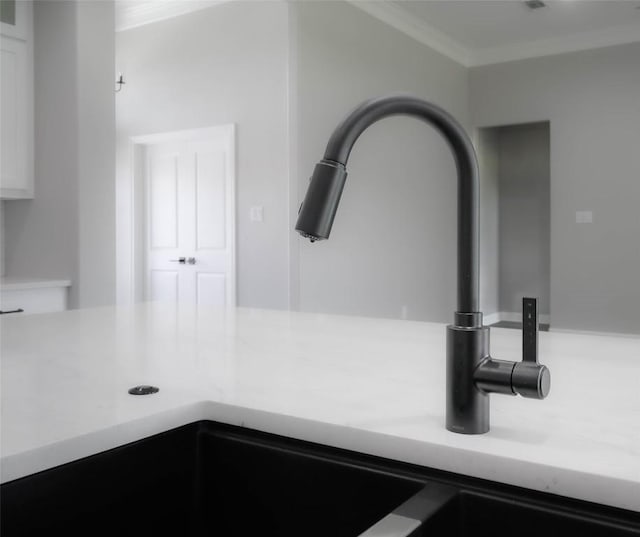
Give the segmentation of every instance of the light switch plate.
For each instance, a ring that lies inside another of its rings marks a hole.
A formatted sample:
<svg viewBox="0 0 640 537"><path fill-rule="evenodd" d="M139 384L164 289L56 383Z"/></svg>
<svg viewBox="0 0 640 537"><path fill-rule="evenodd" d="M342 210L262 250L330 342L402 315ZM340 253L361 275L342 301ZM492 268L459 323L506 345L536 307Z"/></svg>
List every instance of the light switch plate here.
<svg viewBox="0 0 640 537"><path fill-rule="evenodd" d="M254 206L250 208L250 221L255 222L263 222L264 213L263 206Z"/></svg>

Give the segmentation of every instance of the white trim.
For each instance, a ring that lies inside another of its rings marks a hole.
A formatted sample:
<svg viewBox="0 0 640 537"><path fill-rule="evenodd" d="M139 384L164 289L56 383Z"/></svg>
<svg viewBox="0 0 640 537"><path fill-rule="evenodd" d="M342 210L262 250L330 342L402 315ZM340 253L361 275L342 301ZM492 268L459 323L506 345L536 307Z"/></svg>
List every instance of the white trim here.
<svg viewBox="0 0 640 537"><path fill-rule="evenodd" d="M640 41L640 24L636 23L613 26L607 29L577 33L561 37L544 39L523 43L517 43L503 46L471 49L428 23L408 13L404 8L386 1L370 2L358 0L346 0L347 2L423 44L439 52L466 67L473 67L579 51L631 43Z"/></svg>
<svg viewBox="0 0 640 537"><path fill-rule="evenodd" d="M478 49L471 56L470 66L479 66L560 54L631 43L640 41L640 24L620 25L602 30L578 33L557 38L552 38L492 48Z"/></svg>
<svg viewBox="0 0 640 537"><path fill-rule="evenodd" d="M483 315L483 325L486 326L492 325L498 322L500 322L500 313L498 312L497 312L489 314Z"/></svg>
<svg viewBox="0 0 640 537"><path fill-rule="evenodd" d="M346 0L350 4L398 30L406 35L465 66L471 66L470 51L460 43L424 21L410 14L400 6L384 1L372 2L368 1Z"/></svg>
<svg viewBox="0 0 640 537"><path fill-rule="evenodd" d="M630 333L607 332L597 331L582 330L555 328L550 327L549 330L550 332L566 334L586 335L591 336L600 336L620 338L640 339L640 334Z"/></svg>
<svg viewBox="0 0 640 537"><path fill-rule="evenodd" d="M522 323L522 312L518 311L500 311L492 314L497 316L498 320L493 322L507 321L514 323ZM549 324L551 320L551 316L548 314L541 314L539 317L539 321L544 324ZM485 322L484 324L490 324Z"/></svg>
<svg viewBox="0 0 640 537"><path fill-rule="evenodd" d="M130 29L204 9L230 1L231 0L184 0L180 1L172 0L145 0L141 1L133 0L117 0L116 4L115 31L118 32Z"/></svg>
<svg viewBox="0 0 640 537"><path fill-rule="evenodd" d="M166 142L189 141L195 141L204 138L230 137L235 139L235 124L227 124L218 126L167 132L149 134L130 137L130 141L134 144L149 145L157 144Z"/></svg>
<svg viewBox="0 0 640 537"><path fill-rule="evenodd" d="M483 325L487 326L495 324L502 321L513 322L522 322L522 314L518 312L494 312L494 313L483 315ZM550 324L550 315L546 314L541 314L539 317L539 322L543 324ZM585 333L591 333L590 331Z"/></svg>
<svg viewBox="0 0 640 537"><path fill-rule="evenodd" d="M500 321L515 322L522 322L522 314L519 312L499 312L499 315Z"/></svg>
<svg viewBox="0 0 640 537"><path fill-rule="evenodd" d="M480 48L469 48L427 22L411 14L399 5L386 1L345 0L350 4L408 36L466 67L473 67L599 48L636 42L640 41L640 24L635 23L614 26L603 30L581 32L570 35L496 47ZM116 32L118 32L183 15L235 0L116 0Z"/></svg>

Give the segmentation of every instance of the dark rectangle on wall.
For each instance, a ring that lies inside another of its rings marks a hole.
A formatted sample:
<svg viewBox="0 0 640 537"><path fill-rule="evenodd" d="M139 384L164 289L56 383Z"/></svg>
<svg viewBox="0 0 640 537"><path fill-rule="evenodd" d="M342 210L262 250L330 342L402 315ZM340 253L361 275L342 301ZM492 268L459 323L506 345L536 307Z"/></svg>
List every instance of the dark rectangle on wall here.
<svg viewBox="0 0 640 537"><path fill-rule="evenodd" d="M16 0L0 0L0 20L2 23L9 24L15 27L16 21Z"/></svg>

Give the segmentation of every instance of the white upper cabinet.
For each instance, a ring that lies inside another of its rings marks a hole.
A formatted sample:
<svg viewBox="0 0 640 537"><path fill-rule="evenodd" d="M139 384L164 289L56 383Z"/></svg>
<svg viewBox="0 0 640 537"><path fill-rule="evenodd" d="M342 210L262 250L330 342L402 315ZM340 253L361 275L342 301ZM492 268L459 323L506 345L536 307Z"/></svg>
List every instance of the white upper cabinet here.
<svg viewBox="0 0 640 537"><path fill-rule="evenodd" d="M33 198L33 176L34 172L33 143L34 134L33 105L33 2L24 0L16 1L1 1L0 51L0 198L5 199Z"/></svg>

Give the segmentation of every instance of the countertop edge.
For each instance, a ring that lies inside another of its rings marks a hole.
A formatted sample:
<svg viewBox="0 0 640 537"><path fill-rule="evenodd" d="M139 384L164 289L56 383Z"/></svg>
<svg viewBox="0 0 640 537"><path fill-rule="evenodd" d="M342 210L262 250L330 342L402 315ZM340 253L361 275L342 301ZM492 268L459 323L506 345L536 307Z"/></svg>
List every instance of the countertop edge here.
<svg viewBox="0 0 640 537"><path fill-rule="evenodd" d="M202 400L51 444L30 451L4 456L0 459L0 482L5 483L64 464L137 441L196 421L209 420L385 458L519 487L633 511L640 512L640 485L636 482L532 462L513 459L396 436L352 427L207 400ZM607 491L606 498L600 492L603 488ZM523 475L535 476L524 480Z"/></svg>

